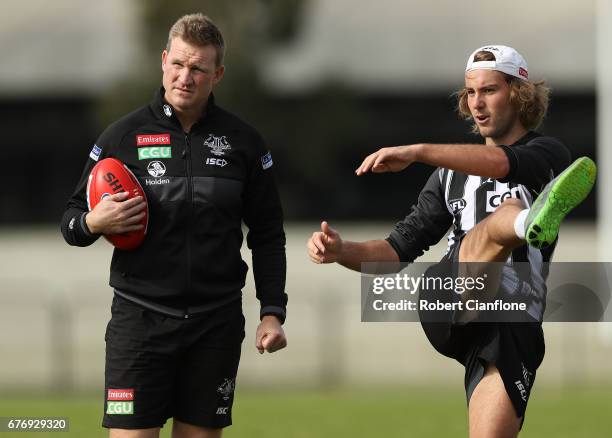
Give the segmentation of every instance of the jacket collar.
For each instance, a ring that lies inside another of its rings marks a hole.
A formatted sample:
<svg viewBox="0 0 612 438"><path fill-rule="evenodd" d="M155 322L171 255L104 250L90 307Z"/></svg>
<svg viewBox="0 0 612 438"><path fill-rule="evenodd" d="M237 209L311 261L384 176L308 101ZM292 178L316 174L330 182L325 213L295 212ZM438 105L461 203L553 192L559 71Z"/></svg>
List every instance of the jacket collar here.
<svg viewBox="0 0 612 438"><path fill-rule="evenodd" d="M162 85L155 94L154 98L150 105L151 108L156 118L170 120L175 123L180 125L178 118L176 116L174 108L164 99L165 90ZM206 108L199 121L213 114L216 110L215 99L214 95L211 93L206 104Z"/></svg>

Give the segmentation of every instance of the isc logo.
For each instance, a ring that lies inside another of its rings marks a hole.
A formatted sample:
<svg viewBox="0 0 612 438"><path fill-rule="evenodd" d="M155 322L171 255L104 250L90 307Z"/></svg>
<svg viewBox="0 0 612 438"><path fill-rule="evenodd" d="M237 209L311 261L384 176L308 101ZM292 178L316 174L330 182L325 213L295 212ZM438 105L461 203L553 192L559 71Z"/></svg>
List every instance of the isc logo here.
<svg viewBox="0 0 612 438"><path fill-rule="evenodd" d="M224 415L228 414L228 411L229 407L218 407L216 413L218 415Z"/></svg>
<svg viewBox="0 0 612 438"><path fill-rule="evenodd" d="M520 380L515 381L515 383L518 390L523 401L527 401L527 391L525 387Z"/></svg>
<svg viewBox="0 0 612 438"><path fill-rule="evenodd" d="M219 158L207 158L206 160L206 164L209 165L217 166L222 167L226 166L228 163L225 159Z"/></svg>

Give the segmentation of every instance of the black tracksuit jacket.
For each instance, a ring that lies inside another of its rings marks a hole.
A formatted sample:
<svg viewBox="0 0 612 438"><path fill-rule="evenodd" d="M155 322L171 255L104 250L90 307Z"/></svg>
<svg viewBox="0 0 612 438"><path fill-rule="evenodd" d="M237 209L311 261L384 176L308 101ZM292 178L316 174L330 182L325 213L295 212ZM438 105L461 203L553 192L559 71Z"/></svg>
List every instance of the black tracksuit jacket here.
<svg viewBox="0 0 612 438"><path fill-rule="evenodd" d="M69 201L61 223L62 234L69 245L88 246L100 236L90 233L84 219L87 212L86 191L88 177L95 164L103 158L114 157L126 164L139 180L146 194L149 208L149 221L147 234L141 246L131 251L114 250L110 270L110 285L123 296L139 302L179 311L186 317L195 312L212 310L240 299L248 267L241 257L240 250L243 239L242 220L248 228L247 245L251 250L257 297L261 303L261 315L275 314L284 322L287 297L284 291L286 271L285 238L281 205L272 172L272 158L258 132L234 115L215 105L213 95L209 99L206 112L189 133L185 133L171 106L163 100L163 87L150 104L138 109L109 126L96 142L74 193Z"/></svg>

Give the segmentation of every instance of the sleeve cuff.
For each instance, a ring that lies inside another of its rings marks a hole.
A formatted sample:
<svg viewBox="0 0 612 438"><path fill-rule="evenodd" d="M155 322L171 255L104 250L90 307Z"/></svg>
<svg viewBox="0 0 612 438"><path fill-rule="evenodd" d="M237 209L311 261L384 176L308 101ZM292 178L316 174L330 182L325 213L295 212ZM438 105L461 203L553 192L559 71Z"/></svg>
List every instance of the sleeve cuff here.
<svg viewBox="0 0 612 438"><path fill-rule="evenodd" d="M496 180L503 183L511 182L514 177L516 173L516 170L518 166L518 159L515 153L509 146L505 145L498 146L504 151L508 159L509 165L509 170L507 175L503 179L502 177Z"/></svg>
<svg viewBox="0 0 612 438"><path fill-rule="evenodd" d="M396 232L394 231L385 239L399 256L401 262L402 257L402 253L401 249L392 233Z"/></svg>
<svg viewBox="0 0 612 438"><path fill-rule="evenodd" d="M88 213L89 212L86 212L81 215L80 219L79 223L80 221L81 228L86 236L91 237L96 237L96 235L91 232L88 227L86 223L85 218Z"/></svg>
<svg viewBox="0 0 612 438"><path fill-rule="evenodd" d="M286 311L283 307L271 305L269 306L263 306L260 311L260 321L264 316L269 315L273 315L279 318L279 319L282 325L285 321L286 317Z"/></svg>

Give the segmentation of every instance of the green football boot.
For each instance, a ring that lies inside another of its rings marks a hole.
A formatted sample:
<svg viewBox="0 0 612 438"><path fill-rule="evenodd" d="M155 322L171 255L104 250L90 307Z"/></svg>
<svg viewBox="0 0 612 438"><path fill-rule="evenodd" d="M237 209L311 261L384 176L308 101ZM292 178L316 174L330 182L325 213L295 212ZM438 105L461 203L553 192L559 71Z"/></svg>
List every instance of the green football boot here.
<svg viewBox="0 0 612 438"><path fill-rule="evenodd" d="M528 243L537 248L544 248L552 244L557 237L561 222L568 213L585 199L593 187L596 177L596 165L589 157L580 157L566 169L546 185L531 207L525 222L526 231L525 236Z"/></svg>

